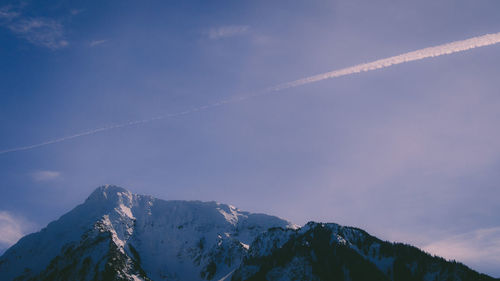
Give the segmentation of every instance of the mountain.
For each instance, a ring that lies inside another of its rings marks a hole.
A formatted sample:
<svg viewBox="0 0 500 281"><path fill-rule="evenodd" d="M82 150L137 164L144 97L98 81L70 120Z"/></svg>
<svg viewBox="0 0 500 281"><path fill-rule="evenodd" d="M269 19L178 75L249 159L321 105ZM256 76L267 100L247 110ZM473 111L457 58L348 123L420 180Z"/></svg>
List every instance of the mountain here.
<svg viewBox="0 0 500 281"><path fill-rule="evenodd" d="M84 203L75 208L37 233L28 235L6 251L0 259L0 280L197 280L221 278L239 265L250 244L256 236L271 227L294 227L288 222L273 216L243 212L232 206L213 202L185 201L165 201L148 196L136 195L122 188L114 186L103 186L95 190Z"/></svg>
<svg viewBox="0 0 500 281"><path fill-rule="evenodd" d="M483 281L496 279L476 272L457 262L450 262L438 257L434 257L412 246L399 243L389 243L372 236L361 229L341 226L333 223L326 224L310 222L303 227L299 229L272 228L258 236L251 245L239 268L232 274L232 280L236 281L245 280L314 280L387 281Z"/></svg>
<svg viewBox="0 0 500 281"><path fill-rule="evenodd" d="M232 206L213 202L187 201L166 201L147 196L134 194L122 188L108 185L96 189L84 202L40 231L26 236L4 253L0 260L0 280L214 280L409 280L496 280L472 270L461 264L431 256L411 246L384 242L359 229L332 224L310 223L300 228L283 219L263 214L254 214L242 211Z"/></svg>

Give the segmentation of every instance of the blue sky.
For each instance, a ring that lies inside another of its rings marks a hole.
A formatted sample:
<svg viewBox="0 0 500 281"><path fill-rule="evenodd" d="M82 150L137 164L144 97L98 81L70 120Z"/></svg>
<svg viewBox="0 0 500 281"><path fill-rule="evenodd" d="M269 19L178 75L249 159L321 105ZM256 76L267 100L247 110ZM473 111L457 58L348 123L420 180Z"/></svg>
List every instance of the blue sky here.
<svg viewBox="0 0 500 281"><path fill-rule="evenodd" d="M278 215L300 225L312 219L358 226L382 238L414 244L429 251L465 262L475 269L500 277L500 244L500 174L500 101L498 79L500 72L500 46L496 45L320 82L177 117L99 133L33 149L0 155L0 247L6 248L22 234L39 229L83 201L95 187L110 183L120 185L136 193L149 194L165 199L212 200L233 204L244 210ZM301 78L423 48L500 31L499 2L494 0L392 1L368 1L150 1L22 1L2 1L0 11L0 150L38 143L105 126L178 112Z"/></svg>

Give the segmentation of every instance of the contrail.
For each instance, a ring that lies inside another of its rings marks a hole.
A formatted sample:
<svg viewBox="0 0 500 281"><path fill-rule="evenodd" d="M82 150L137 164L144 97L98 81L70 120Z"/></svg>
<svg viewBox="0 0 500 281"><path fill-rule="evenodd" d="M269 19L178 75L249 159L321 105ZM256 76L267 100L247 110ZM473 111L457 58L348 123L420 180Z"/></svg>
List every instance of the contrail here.
<svg viewBox="0 0 500 281"><path fill-rule="evenodd" d="M280 84L252 93L218 101L214 103L209 104L190 109L180 112L163 115L147 119L134 121L102 127L72 135L63 137L32 145L17 147L0 151L0 154L19 151L28 150L47 145L62 142L73 139L115 129L148 123L153 121L171 118L196 112L244 100L258 96L280 91L328 79L389 67L395 65L418 60L466 51L472 49L496 44L500 43L500 32L498 33L488 34L463 40L417 50L399 55L349 67L304 78Z"/></svg>

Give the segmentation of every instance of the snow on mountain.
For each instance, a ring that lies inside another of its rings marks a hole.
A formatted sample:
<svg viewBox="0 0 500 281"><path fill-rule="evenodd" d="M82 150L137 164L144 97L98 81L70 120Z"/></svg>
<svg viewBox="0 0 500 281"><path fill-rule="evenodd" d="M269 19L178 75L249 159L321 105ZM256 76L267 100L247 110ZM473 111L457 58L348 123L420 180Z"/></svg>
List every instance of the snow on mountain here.
<svg viewBox="0 0 500 281"><path fill-rule="evenodd" d="M434 257L414 247L403 244L386 242L370 235L361 229L341 226L333 223L319 223L311 222L299 229L272 228L258 236L251 245L249 251L243 260L241 266L233 273L232 280L311 280L376 281L478 281L497 280L490 277L476 272L457 262L450 262L438 257Z"/></svg>
<svg viewBox="0 0 500 281"><path fill-rule="evenodd" d="M271 227L295 227L288 222L273 216L244 212L232 206L213 202L187 201L166 201L147 196L134 194L122 188L108 185L96 189L85 202L72 210L37 233L28 235L13 246L0 258L0 280L11 280L17 277L21 280L34 280L59 278L64 280L72 275L64 275L63 272L81 272L76 278L84 280L101 279L106 274L112 274L114 279L127 280L186 280L221 279L236 268L255 237Z"/></svg>
<svg viewBox="0 0 500 281"><path fill-rule="evenodd" d="M26 236L0 256L0 280L121 280L133 281L184 280L188 281L205 280L233 281L246 280L280 280L399 281L490 281L497 280L476 272L459 263L432 256L414 247L405 244L385 242L357 228L341 226L333 223L319 223L311 222L300 228L274 216L244 212L232 206L213 202L187 201L166 201L147 196L134 194L122 188L108 185L96 189L86 201L40 231Z"/></svg>

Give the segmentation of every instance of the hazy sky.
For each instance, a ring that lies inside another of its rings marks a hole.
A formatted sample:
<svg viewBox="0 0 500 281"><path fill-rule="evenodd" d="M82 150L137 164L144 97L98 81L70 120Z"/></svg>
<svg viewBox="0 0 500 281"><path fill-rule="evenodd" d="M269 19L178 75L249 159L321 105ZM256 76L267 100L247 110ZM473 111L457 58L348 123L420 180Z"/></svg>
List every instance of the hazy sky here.
<svg viewBox="0 0 500 281"><path fill-rule="evenodd" d="M384 239L407 242L438 254L461 261L475 269L500 278L500 77L500 44L301 86L281 91L279 95L266 95L173 118L99 133L24 151L0 154L0 248L7 248L23 234L39 229L83 201L95 187L109 183L164 199L213 200L234 205L244 210L274 214L301 225L310 220L332 222L360 227ZM179 112L301 78L423 48L500 31L500 0L478 0L366 1L2 1L0 7L0 150L35 144L97 128Z"/></svg>

